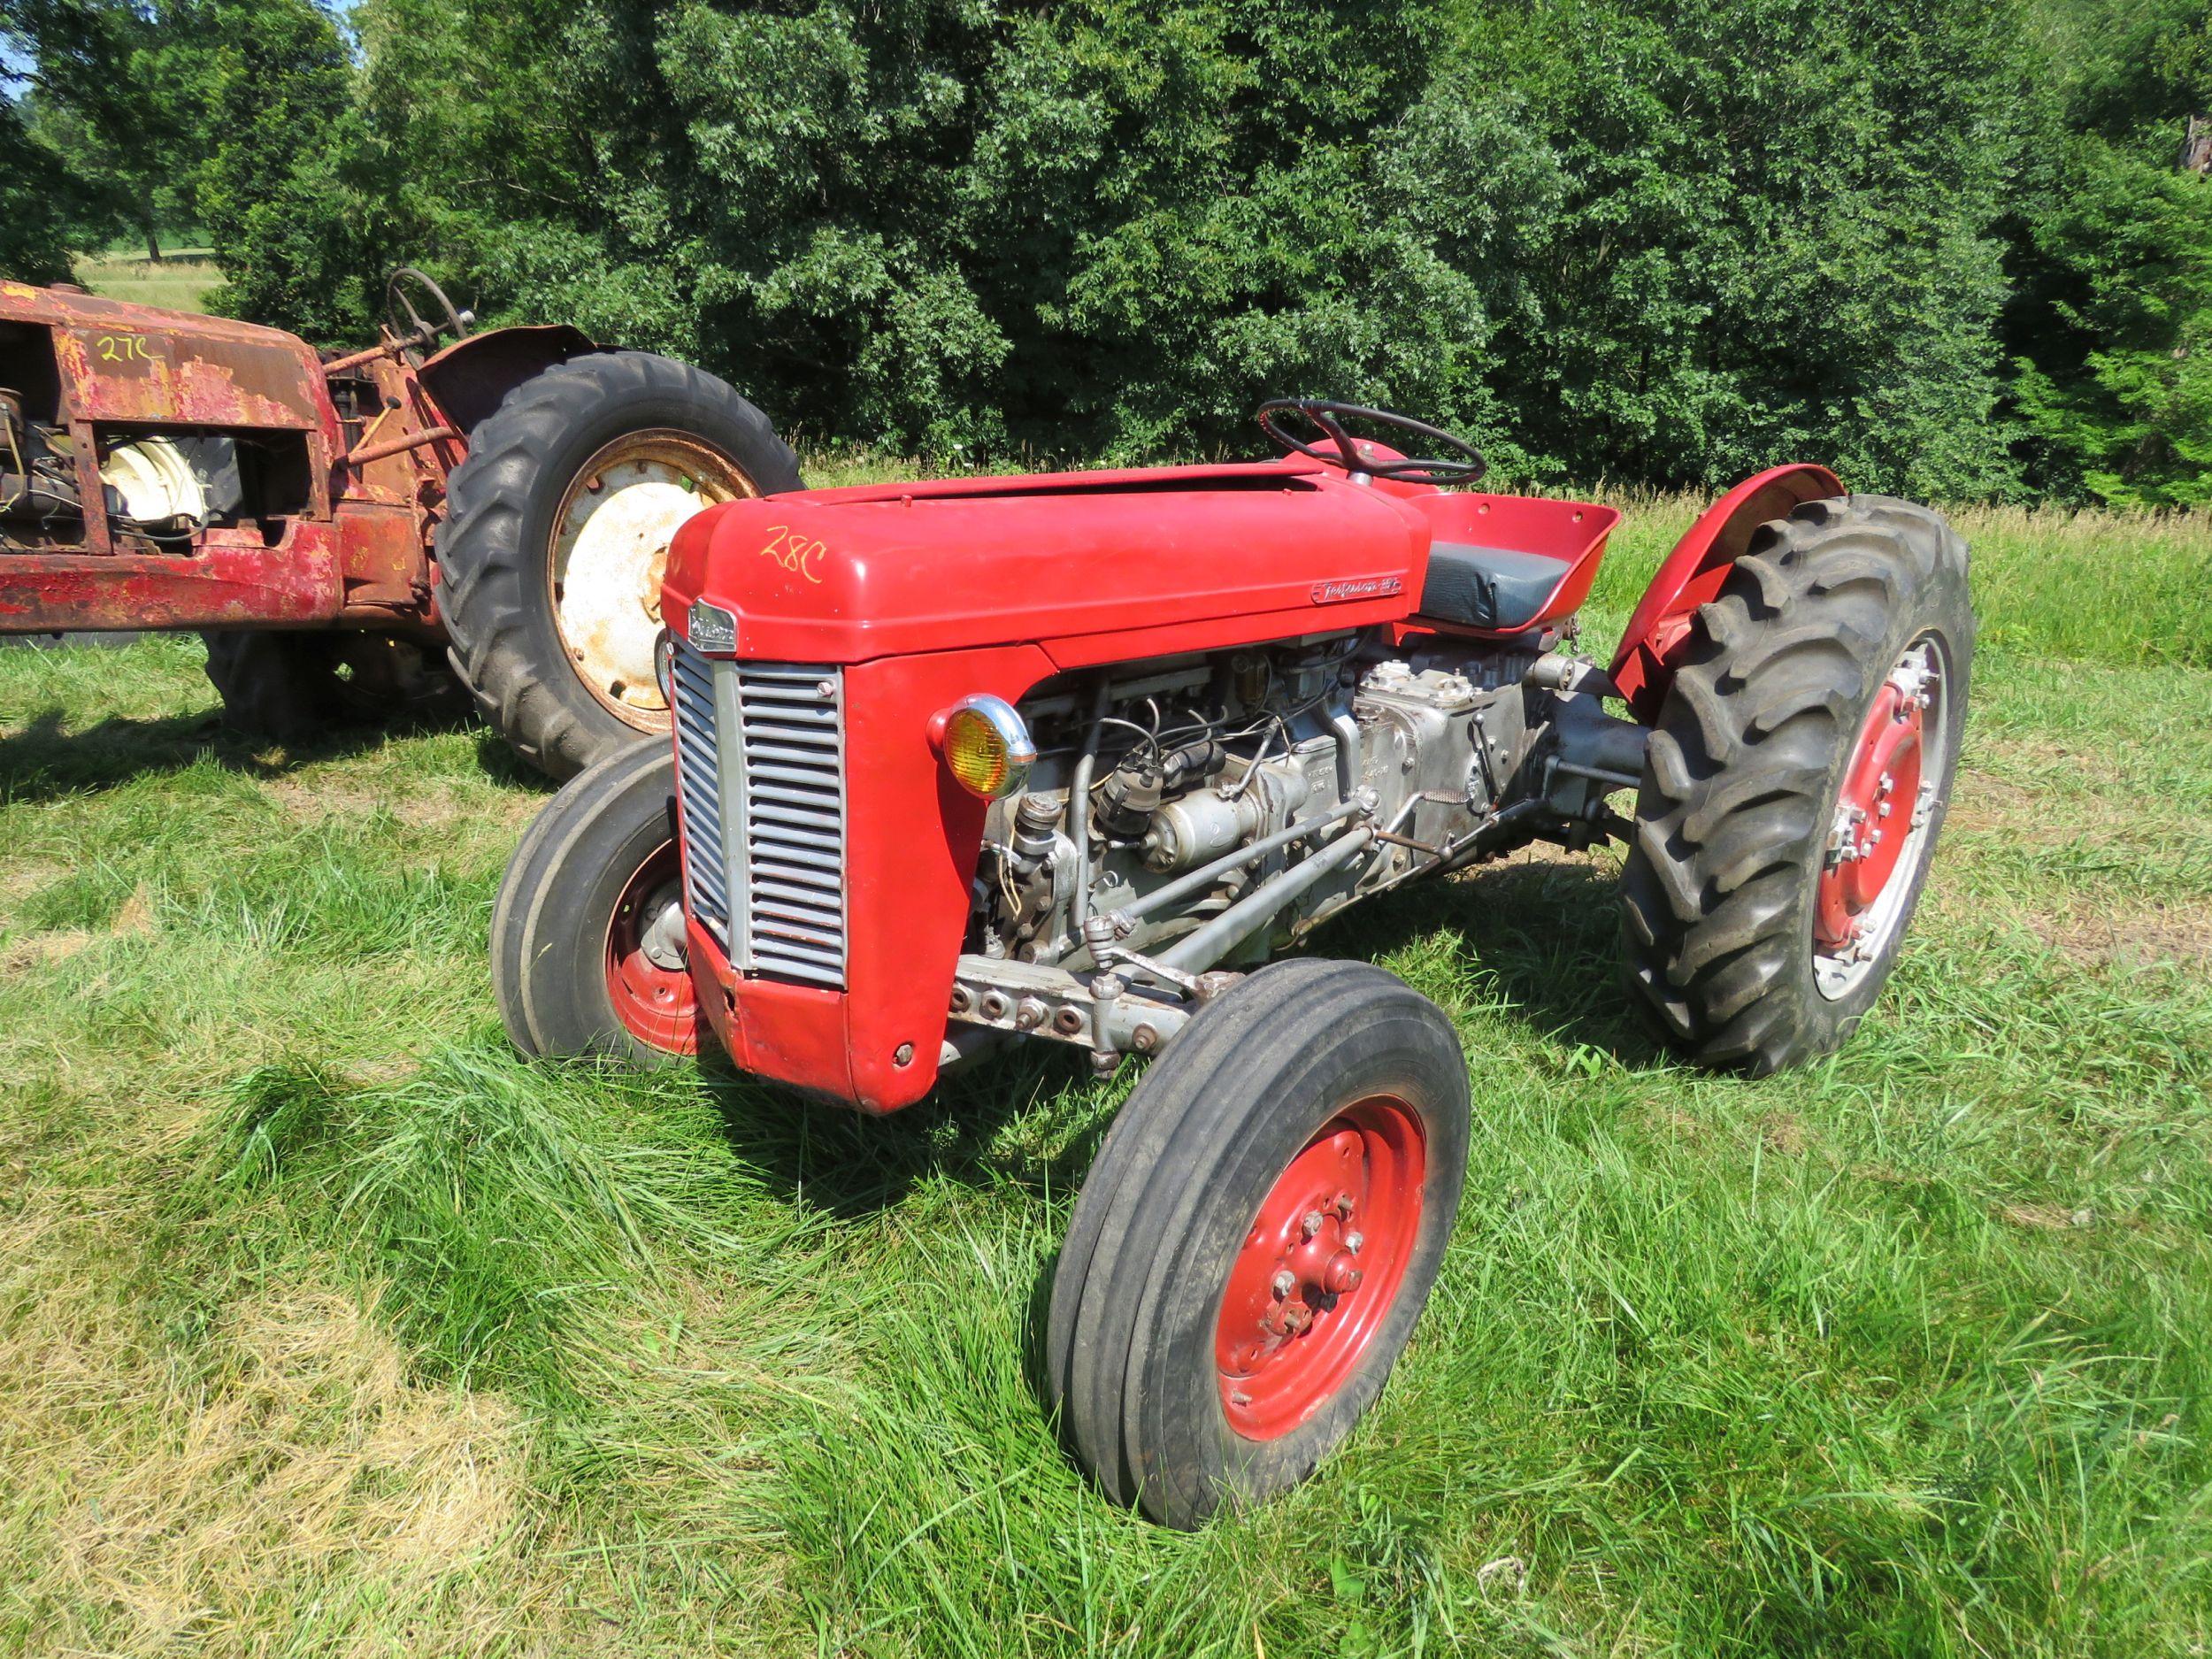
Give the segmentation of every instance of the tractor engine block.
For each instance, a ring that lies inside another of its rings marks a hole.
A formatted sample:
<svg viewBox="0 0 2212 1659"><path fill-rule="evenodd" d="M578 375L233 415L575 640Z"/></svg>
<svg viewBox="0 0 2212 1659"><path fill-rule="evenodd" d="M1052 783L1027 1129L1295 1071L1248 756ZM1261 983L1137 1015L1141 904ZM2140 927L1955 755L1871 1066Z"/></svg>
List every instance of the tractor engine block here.
<svg viewBox="0 0 2212 1659"><path fill-rule="evenodd" d="M1528 713L1537 697L1522 684L1535 656L1471 641L1463 649L1399 656L1379 636L1349 633L1203 656L1158 659L1056 678L1039 687L1018 709L1039 750L1025 789L993 804L975 886L968 950L983 957L1076 969L1100 965L1093 949L1109 943L1122 954L1165 949L1351 823L1371 826L1372 840L1235 952L1231 961L1256 960L1350 901L1464 853L1524 784L1532 742L1546 728ZM1151 896L1227 859L1217 875L1162 903ZM1275 841L1240 863L1229 855Z"/></svg>

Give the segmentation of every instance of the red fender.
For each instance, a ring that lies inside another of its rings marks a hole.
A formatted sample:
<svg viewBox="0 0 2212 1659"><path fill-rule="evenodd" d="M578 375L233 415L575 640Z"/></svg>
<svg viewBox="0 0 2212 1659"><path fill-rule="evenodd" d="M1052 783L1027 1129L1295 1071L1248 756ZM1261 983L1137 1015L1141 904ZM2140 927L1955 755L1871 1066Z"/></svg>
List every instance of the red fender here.
<svg viewBox="0 0 2212 1659"><path fill-rule="evenodd" d="M1844 486L1832 470L1817 465L1794 464L1770 468L1740 483L1714 503L1675 547L1651 581L1629 623L1609 672L1636 718L1646 725L1655 724L1691 631L1691 619L1697 609L1717 596L1729 571L1761 524L1785 516L1800 503L1844 495Z"/></svg>

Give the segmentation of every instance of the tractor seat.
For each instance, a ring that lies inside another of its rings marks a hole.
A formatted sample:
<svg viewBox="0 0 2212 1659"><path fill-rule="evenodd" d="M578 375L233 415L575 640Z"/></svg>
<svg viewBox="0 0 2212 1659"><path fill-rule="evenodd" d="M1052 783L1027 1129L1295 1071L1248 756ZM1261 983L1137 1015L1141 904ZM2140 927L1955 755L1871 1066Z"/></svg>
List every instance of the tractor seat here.
<svg viewBox="0 0 2212 1659"><path fill-rule="evenodd" d="M1439 541L1431 545L1426 574L1417 614L1433 620L1500 632L1517 631L1533 623L1571 566L1559 557L1516 550Z"/></svg>

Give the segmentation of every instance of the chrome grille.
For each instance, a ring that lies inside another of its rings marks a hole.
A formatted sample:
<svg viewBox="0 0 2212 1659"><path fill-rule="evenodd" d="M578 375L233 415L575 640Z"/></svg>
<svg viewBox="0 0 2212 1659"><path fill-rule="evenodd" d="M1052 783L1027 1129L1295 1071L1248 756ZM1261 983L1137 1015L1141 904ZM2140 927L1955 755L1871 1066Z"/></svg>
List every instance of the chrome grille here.
<svg viewBox="0 0 2212 1659"><path fill-rule="evenodd" d="M679 641L674 651L678 776L686 838L687 900L693 916L718 939L741 972L841 987L845 977L843 728L841 674L835 668L706 659Z"/></svg>
<svg viewBox="0 0 2212 1659"><path fill-rule="evenodd" d="M741 733L744 843L743 907L748 924L749 968L761 973L840 987L845 975L843 730L841 676L835 668L743 662L733 665L736 710Z"/></svg>
<svg viewBox="0 0 2212 1659"><path fill-rule="evenodd" d="M728 951L730 908L719 783L718 721L712 664L677 639L672 654L678 787L685 843L684 868L687 906L691 915Z"/></svg>

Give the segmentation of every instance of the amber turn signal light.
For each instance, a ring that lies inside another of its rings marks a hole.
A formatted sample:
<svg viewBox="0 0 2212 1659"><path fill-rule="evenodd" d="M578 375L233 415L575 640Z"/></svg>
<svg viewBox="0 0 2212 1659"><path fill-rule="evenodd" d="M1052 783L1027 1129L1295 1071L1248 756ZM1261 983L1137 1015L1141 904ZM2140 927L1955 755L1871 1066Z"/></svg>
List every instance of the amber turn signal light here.
<svg viewBox="0 0 2212 1659"><path fill-rule="evenodd" d="M1023 787L1036 756L1035 747L1019 714L1005 700L987 694L968 696L940 714L932 723L934 741L954 778L964 788L986 800L1002 797Z"/></svg>

